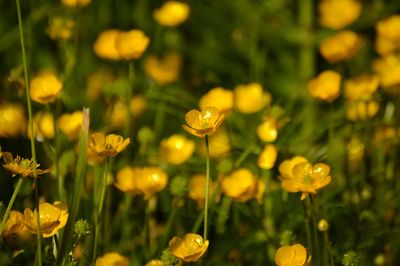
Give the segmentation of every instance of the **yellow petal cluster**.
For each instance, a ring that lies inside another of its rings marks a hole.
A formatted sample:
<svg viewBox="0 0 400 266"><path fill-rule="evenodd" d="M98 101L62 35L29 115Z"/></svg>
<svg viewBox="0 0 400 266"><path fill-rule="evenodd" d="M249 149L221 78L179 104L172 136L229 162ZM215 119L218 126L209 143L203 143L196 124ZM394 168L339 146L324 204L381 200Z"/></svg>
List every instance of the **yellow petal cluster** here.
<svg viewBox="0 0 400 266"><path fill-rule="evenodd" d="M389 55L382 58L376 59L373 64L373 68L375 73L378 75L382 86L385 87L391 88L392 87L396 89L400 83L400 58L394 55Z"/></svg>
<svg viewBox="0 0 400 266"><path fill-rule="evenodd" d="M341 78L340 74L334 71L329 70L321 73L315 78L311 80L307 83L307 88L311 96L317 99L325 101L331 101L338 97L340 93L340 88Z"/></svg>
<svg viewBox="0 0 400 266"><path fill-rule="evenodd" d="M221 182L221 189L224 194L229 197L240 202L244 202L253 198L257 197L258 184L257 179L249 169L241 168L236 170L229 175L224 177Z"/></svg>
<svg viewBox="0 0 400 266"><path fill-rule="evenodd" d="M16 137L21 135L25 132L27 123L23 106L19 104L9 103L0 104L0 137Z"/></svg>
<svg viewBox="0 0 400 266"><path fill-rule="evenodd" d="M113 134L105 135L104 133L100 132L96 132L91 135L88 147L101 157L114 157L128 146L130 142L129 138L125 139L121 136Z"/></svg>
<svg viewBox="0 0 400 266"><path fill-rule="evenodd" d="M33 121L33 126L34 136L40 141L44 139L51 139L54 137L55 133L55 129L53 115L51 112L39 112L34 116ZM28 135L30 138L30 130L28 130Z"/></svg>
<svg viewBox="0 0 400 266"><path fill-rule="evenodd" d="M67 205L61 202L56 202L52 204L45 202L39 204L39 211L40 233L42 237L46 238L50 237L54 235L61 229L66 225L68 218L68 210ZM31 233L36 233L37 227L36 219L37 215L37 211L26 208L24 211L24 223L25 225Z"/></svg>
<svg viewBox="0 0 400 266"><path fill-rule="evenodd" d="M47 72L42 72L32 78L30 86L30 96L33 101L43 104L45 104L53 102L61 92L63 86L60 80L53 73Z"/></svg>
<svg viewBox="0 0 400 266"><path fill-rule="evenodd" d="M72 7L82 7L86 6L90 4L91 0L61 0L62 3L67 6Z"/></svg>
<svg viewBox="0 0 400 266"><path fill-rule="evenodd" d="M22 243L26 242L31 239L32 235L24 224L24 215L21 213L17 211L11 210L9 214L9 216L4 226L1 236L5 241L10 248L15 248L19 247L23 244Z"/></svg>
<svg viewBox="0 0 400 266"><path fill-rule="evenodd" d="M113 60L117 60L121 59L121 57L116 47L116 43L117 37L120 32L120 30L116 29L108 29L103 31L98 35L98 36L93 46L94 51L97 56L104 59Z"/></svg>
<svg viewBox="0 0 400 266"><path fill-rule="evenodd" d="M201 97L199 101L199 105L200 109L202 109L208 106L214 106L223 113L227 113L229 111L233 108L234 98L234 96L233 91L225 89L221 87L217 87L213 88Z"/></svg>
<svg viewBox="0 0 400 266"><path fill-rule="evenodd" d="M46 32L52 40L67 40L71 38L73 33L73 29L75 28L75 23L73 20L64 18L56 16L50 19L48 29L47 27Z"/></svg>
<svg viewBox="0 0 400 266"><path fill-rule="evenodd" d="M251 83L249 84L242 84L235 87L234 92L234 105L239 112L246 114L255 113L260 111L264 108L270 104L272 98L270 94L266 92L264 92L262 86L258 83Z"/></svg>
<svg viewBox="0 0 400 266"><path fill-rule="evenodd" d="M372 117L376 115L379 110L379 103L373 100L369 100L371 101L350 101L346 103L346 116L349 120L354 121L365 120Z"/></svg>
<svg viewBox="0 0 400 266"><path fill-rule="evenodd" d="M37 176L40 175L50 172L50 170L49 169L43 170L37 168L41 165L36 163L35 162L34 164L33 159L26 159L19 157L21 156L17 156L14 159L12 154L8 152L2 152L2 154L4 161L3 167L12 173L13 176L18 175L24 178L30 177L34 177L34 170Z"/></svg>
<svg viewBox="0 0 400 266"><path fill-rule="evenodd" d="M305 158L300 156L297 156L285 161L280 164L279 169L280 174L279 178L281 182L282 188L287 191L293 193L298 192L302 192L301 200L302 200L309 194L316 194L317 190L327 185L331 182L330 171L330 167L324 163L320 163L313 165L308 162Z"/></svg>
<svg viewBox="0 0 400 266"><path fill-rule="evenodd" d="M190 8L188 4L182 2L174 1L167 1L158 9L157 9L153 12L153 16L156 21L161 25L165 26L174 27L184 22L188 17L190 12Z"/></svg>
<svg viewBox="0 0 400 266"><path fill-rule="evenodd" d="M185 262L195 262L199 260L206 252L209 245L209 240L204 241L202 237L196 234L188 233L181 238L176 236L171 239L169 243L169 248L172 254Z"/></svg>
<svg viewBox="0 0 400 266"><path fill-rule="evenodd" d="M307 251L303 245L299 244L295 244L291 246L286 245L281 247L276 251L275 256L275 262L277 266L307 266L310 264L311 260L311 256L310 255L307 259Z"/></svg>
<svg viewBox="0 0 400 266"><path fill-rule="evenodd" d="M320 48L320 52L323 57L329 62L334 63L353 58L357 53L359 49L361 41L360 37L356 33L352 31L346 30L347 31L342 31L335 34L325 39L321 43Z"/></svg>
<svg viewBox="0 0 400 266"><path fill-rule="evenodd" d="M347 80L346 80L344 84L344 94L346 98L347 99L352 101L357 100L366 100L370 99L371 95L378 89L379 84L379 80L378 76L374 75L363 75Z"/></svg>
<svg viewBox="0 0 400 266"><path fill-rule="evenodd" d="M375 48L378 53L382 56L388 55L397 51L400 49L400 35L399 31L400 25L400 15L393 15L378 22L376 26L377 38L376 36Z"/></svg>
<svg viewBox="0 0 400 266"><path fill-rule="evenodd" d="M160 154L162 159L171 164L178 165L182 164L189 159L192 155L195 149L195 142L181 135L176 134L162 140L160 144Z"/></svg>
<svg viewBox="0 0 400 266"><path fill-rule="evenodd" d="M81 128L83 119L83 112L81 111L76 111L72 113L66 113L60 116L59 120L58 121L58 125L59 129L63 132L70 141L75 140L79 138Z"/></svg>
<svg viewBox="0 0 400 266"><path fill-rule="evenodd" d="M318 5L319 17L319 23L323 26L336 30L341 29L345 27L353 22L358 19L361 13L362 6L361 1L357 0L320 0Z"/></svg>
<svg viewBox="0 0 400 266"><path fill-rule="evenodd" d="M258 126L256 131L258 136L262 141L267 142L273 142L277 139L278 135L278 126L276 118L271 116L267 116L262 123Z"/></svg>
<svg viewBox="0 0 400 266"><path fill-rule="evenodd" d="M109 252L100 257L97 258L95 264L95 266L129 266L129 260L125 257L115 252Z"/></svg>
<svg viewBox="0 0 400 266"><path fill-rule="evenodd" d="M166 173L161 169L157 167L125 167L118 171L116 178L115 187L121 191L130 195L143 195L146 199L150 199L156 193L164 189L168 181L168 177Z"/></svg>
<svg viewBox="0 0 400 266"><path fill-rule="evenodd" d="M205 198L205 194L206 176L203 174L196 174L190 178L189 185L188 193L188 197L197 203L198 206L202 208L204 205ZM215 184L212 182L210 182L209 187L209 196L213 195L213 192L215 188Z"/></svg>
<svg viewBox="0 0 400 266"><path fill-rule="evenodd" d="M274 165L277 158L278 151L275 145L271 144L267 144L263 149L258 158L258 159L257 163L260 168L268 170L273 168Z"/></svg>
<svg viewBox="0 0 400 266"><path fill-rule="evenodd" d="M220 127L213 135L209 136L209 154L211 158L213 158L217 159L225 156L228 155L231 150L231 146L230 139L226 130L225 127ZM204 143L199 143L198 148L198 150L200 154L205 156L206 152L205 148Z"/></svg>
<svg viewBox="0 0 400 266"><path fill-rule="evenodd" d="M117 129L123 128L126 124L127 114L128 116L129 112L127 105L123 101L119 100L114 103L110 108L107 113L107 119L113 128L119 128Z"/></svg>
<svg viewBox="0 0 400 266"><path fill-rule="evenodd" d="M129 107L131 114L135 117L137 117L143 113L147 106L147 102L146 98L142 95L134 95L130 101Z"/></svg>
<svg viewBox="0 0 400 266"><path fill-rule="evenodd" d="M207 135L213 135L217 129L222 123L224 119L224 114L220 112L217 108L212 106L213 107L206 107L200 110L201 111L193 109L186 113L185 116L186 125L183 125L183 128L188 132L195 136L203 138Z"/></svg>
<svg viewBox="0 0 400 266"><path fill-rule="evenodd" d="M151 55L146 59L144 67L146 74L160 85L168 84L177 80L179 76L181 65L182 60L180 55L176 53L170 53L164 56L165 57L160 58L155 55Z"/></svg>

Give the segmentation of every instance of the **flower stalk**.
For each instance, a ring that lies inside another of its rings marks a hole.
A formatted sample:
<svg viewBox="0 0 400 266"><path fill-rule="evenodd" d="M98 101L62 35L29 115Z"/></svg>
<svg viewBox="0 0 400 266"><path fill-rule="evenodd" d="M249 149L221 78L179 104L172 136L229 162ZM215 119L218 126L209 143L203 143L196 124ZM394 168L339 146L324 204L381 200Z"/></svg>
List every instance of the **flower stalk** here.
<svg viewBox="0 0 400 266"><path fill-rule="evenodd" d="M12 207L15 200L18 194L23 182L23 178L21 177L20 177L15 188L11 198L9 202L3 217L0 226L0 236L2 232L2 231L7 220Z"/></svg>
<svg viewBox="0 0 400 266"><path fill-rule="evenodd" d="M206 175L205 194L205 198L204 217L204 229L203 238L205 242L207 240L208 226L208 217L209 193L210 173L210 161L209 148L209 144L208 135L206 135L205 138L206 159Z"/></svg>

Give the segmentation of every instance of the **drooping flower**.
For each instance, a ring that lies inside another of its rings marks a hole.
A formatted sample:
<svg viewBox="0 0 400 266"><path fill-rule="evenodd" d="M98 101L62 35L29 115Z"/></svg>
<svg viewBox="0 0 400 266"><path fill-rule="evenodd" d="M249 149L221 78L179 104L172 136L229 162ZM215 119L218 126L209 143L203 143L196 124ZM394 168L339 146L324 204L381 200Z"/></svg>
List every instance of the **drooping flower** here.
<svg viewBox="0 0 400 266"><path fill-rule="evenodd" d="M0 137L16 137L23 134L26 129L26 124L27 124L23 106L19 104L9 103L2 103L0 106Z"/></svg>
<svg viewBox="0 0 400 266"><path fill-rule="evenodd" d="M23 222L24 220L24 215L21 213L17 211L11 210L9 214L9 216L4 226L1 236L7 244L9 247L14 248L20 247L23 242L26 242L30 239L32 235L24 224Z"/></svg>
<svg viewBox="0 0 400 266"><path fill-rule="evenodd" d="M262 141L269 142L273 142L277 139L278 135L278 124L276 118L271 116L267 116L264 120L257 128L257 135Z"/></svg>
<svg viewBox="0 0 400 266"><path fill-rule="evenodd" d="M320 48L320 52L323 57L328 61L334 63L349 59L354 57L357 53L359 49L361 41L359 36L353 31L345 30L347 31L342 31L335 34L334 35L324 39L321 43Z"/></svg>
<svg viewBox="0 0 400 266"><path fill-rule="evenodd" d="M41 165L39 164L35 163L34 164L33 159L25 159L18 156L14 159L12 154L8 152L2 152L3 157L4 161L3 167L12 173L13 176L19 175L24 178L30 177L34 177L34 169L35 171L37 176L40 175L50 172L50 169L44 169L46 170L39 169L37 168Z"/></svg>
<svg viewBox="0 0 400 266"><path fill-rule="evenodd" d="M171 239L169 243L169 248L172 254L185 262L195 262L199 260L205 253L209 245L209 240L204 241L200 235L189 233L181 238L176 236Z"/></svg>
<svg viewBox="0 0 400 266"><path fill-rule="evenodd" d="M220 111L215 107L204 107L201 111L193 109L185 114L185 120L187 125L183 125L183 128L188 132L198 137L204 138L206 135L210 135L214 134L217 129L222 123L224 119L224 114L220 113Z"/></svg>
<svg viewBox="0 0 400 266"><path fill-rule="evenodd" d="M95 264L95 266L129 266L129 260L125 257L115 252L109 252L100 257L97 258Z"/></svg>
<svg viewBox="0 0 400 266"><path fill-rule="evenodd" d="M75 140L79 137L83 119L83 112L81 111L76 111L72 113L66 113L60 116L58 121L58 125L59 129L63 132L70 141Z"/></svg>
<svg viewBox="0 0 400 266"><path fill-rule="evenodd" d="M140 30L135 29L128 31L120 31L117 35L115 40L115 44L117 51L122 59L129 60L136 59L140 58L146 49L150 41L148 37L144 33L144 32Z"/></svg>
<svg viewBox="0 0 400 266"><path fill-rule="evenodd" d="M190 12L190 8L188 4L182 2L174 1L167 1L158 9L157 9L153 12L153 16L156 21L161 25L165 26L174 27L184 22L188 17Z"/></svg>
<svg viewBox="0 0 400 266"><path fill-rule="evenodd" d="M195 149L195 142L189 139L184 136L175 134L167 138L162 140L160 144L160 154L163 160L171 164L178 165L183 163L191 157Z"/></svg>
<svg viewBox="0 0 400 266"><path fill-rule="evenodd" d="M49 72L42 72L35 76L32 80L30 86L30 96L33 101L43 104L52 103L62 91L63 86L61 82L53 73Z"/></svg>
<svg viewBox="0 0 400 266"><path fill-rule="evenodd" d="M206 176L203 174L196 174L190 178L189 184L188 195L189 198L196 202L199 207L203 207L204 205L205 198L205 194ZM210 182L209 187L209 196L211 196L212 195L215 188L214 182Z"/></svg>
<svg viewBox="0 0 400 266"><path fill-rule="evenodd" d="M236 170L228 176L224 177L221 182L221 189L224 194L229 197L240 202L244 202L252 198L256 195L257 189L257 182L256 178L251 171L245 168L241 168Z"/></svg>
<svg viewBox="0 0 400 266"><path fill-rule="evenodd" d="M91 0L61 0L62 3L67 6L72 7L83 7L88 5L89 3L90 5Z"/></svg>
<svg viewBox="0 0 400 266"><path fill-rule="evenodd" d="M104 157L114 157L128 146L130 142L129 138L125 139L121 136L113 134L110 134L106 136L104 133L100 132L96 132L91 135L88 147L97 153L99 156Z"/></svg>
<svg viewBox="0 0 400 266"><path fill-rule="evenodd" d="M267 144L263 149L260 155L259 155L257 163L260 168L270 170L268 169L272 169L275 164L276 158L277 158L277 154L278 152L276 147L272 144Z"/></svg>
<svg viewBox="0 0 400 266"><path fill-rule="evenodd" d="M238 111L245 114L255 113L260 111L268 105L270 104L272 98L270 94L266 92L264 92L262 86L258 83L251 83L249 84L245 84L237 85L234 90L234 104Z"/></svg>
<svg viewBox="0 0 400 266"><path fill-rule="evenodd" d="M234 95L232 90L228 90L221 87L217 87L213 88L201 97L199 103L199 108L202 109L208 106L214 106L220 110L220 112L225 113L229 112L233 107L234 101Z"/></svg>
<svg viewBox="0 0 400 266"><path fill-rule="evenodd" d="M377 35L375 45L376 50L381 56L388 55L397 51L400 47L400 36L399 32L400 24L400 15L393 15L378 22L376 26Z"/></svg>
<svg viewBox="0 0 400 266"><path fill-rule="evenodd" d="M117 60L121 59L121 57L116 47L116 43L117 37L121 31L116 29L108 29L106 30L101 32L98 36L93 46L93 47L95 54L101 58L111 60Z"/></svg>
<svg viewBox="0 0 400 266"><path fill-rule="evenodd" d="M180 55L176 53L170 53L159 59L156 55L151 55L146 59L144 67L146 74L159 84L164 85L175 81L178 79L182 60Z"/></svg>
<svg viewBox="0 0 400 266"><path fill-rule="evenodd" d="M282 188L287 191L293 193L298 192L302 192L301 200L303 200L309 194L316 194L317 190L327 185L331 182L330 171L330 167L324 163L320 163L313 165L308 162L304 157L297 156L289 160L285 160L279 167L280 177Z"/></svg>
<svg viewBox="0 0 400 266"><path fill-rule="evenodd" d="M275 256L275 262L277 266L307 266L310 264L311 260L311 256L310 255L307 259L307 251L303 245L299 244L295 244L291 246L286 245L281 247L276 251Z"/></svg>
<svg viewBox="0 0 400 266"><path fill-rule="evenodd" d="M321 73L315 78L311 80L307 83L307 88L311 96L320 100L327 101L331 101L338 97L340 93L340 86L341 78L340 74L334 71L329 70Z"/></svg>
<svg viewBox="0 0 400 266"><path fill-rule="evenodd" d="M321 0L318 5L319 17L319 23L323 26L336 30L341 29L345 27L355 21L360 16L362 7L361 1L355 0Z"/></svg>
<svg viewBox="0 0 400 266"><path fill-rule="evenodd" d="M52 204L45 202L39 204L39 209L40 217L39 215L40 227L40 233L42 237L46 238L50 237L54 235L61 229L66 225L69 215L67 205L61 202L56 202ZM37 211L35 209L32 213L32 209L26 208L24 211L24 222L25 226L29 229L31 233L36 233L37 227L36 219L37 215Z"/></svg>

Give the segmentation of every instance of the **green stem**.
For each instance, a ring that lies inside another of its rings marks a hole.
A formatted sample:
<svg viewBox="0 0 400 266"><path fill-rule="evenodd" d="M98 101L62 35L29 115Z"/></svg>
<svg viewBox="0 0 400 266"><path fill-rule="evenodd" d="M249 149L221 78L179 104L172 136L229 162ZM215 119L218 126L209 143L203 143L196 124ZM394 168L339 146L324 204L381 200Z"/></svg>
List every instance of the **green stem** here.
<svg viewBox="0 0 400 266"><path fill-rule="evenodd" d="M160 243L158 256L160 257L163 250L164 250L167 243L167 241L169 238L170 233L177 213L177 209L175 207L170 213L164 232L164 233L161 239Z"/></svg>
<svg viewBox="0 0 400 266"><path fill-rule="evenodd" d="M310 251L311 254L313 254L312 239L311 235L311 231L309 217L309 211L307 207L307 205L305 201L303 201L304 213L304 218L306 234L307 247Z"/></svg>
<svg viewBox="0 0 400 266"><path fill-rule="evenodd" d="M320 260L319 262L320 257L319 248L319 244L317 218L316 213L317 215L316 209L316 205L313 201L310 195L305 199L307 200L306 204L308 209L309 218L312 218L313 228L313 245L314 249L313 256L315 259L317 265L320 265Z"/></svg>
<svg viewBox="0 0 400 266"><path fill-rule="evenodd" d="M126 96L126 109L127 107L126 116L126 122L125 126L124 135L129 137L131 132L132 120L132 115L130 111L130 102L132 98L134 84L133 86L134 78L134 62L130 61L128 65L128 84Z"/></svg>
<svg viewBox="0 0 400 266"><path fill-rule="evenodd" d="M206 135L205 138L206 158L206 175L205 194L205 198L204 217L204 234L203 238L205 242L207 240L208 226L208 215L209 193L210 173L210 165L209 146L208 135Z"/></svg>
<svg viewBox="0 0 400 266"><path fill-rule="evenodd" d="M20 177L12 195L12 196L9 202L6 210L1 222L0 227L0 235L1 235L3 228L6 222L12 207L15 200L19 192L21 186L23 182L23 178Z"/></svg>
<svg viewBox="0 0 400 266"><path fill-rule="evenodd" d="M16 0L17 11L19 32L20 42L21 48L24 73L25 82L26 96L29 124L31 149L33 164L36 165L36 154L33 130L32 109L31 105L30 92L30 87L28 71L26 55L24 37L22 21L20 1ZM35 189L35 205L37 210L36 223L37 224L36 228L37 246L37 261L39 266L42 266L41 249L40 222L39 197L39 191L37 175L36 170L34 166L33 170L33 174Z"/></svg>
<svg viewBox="0 0 400 266"><path fill-rule="evenodd" d="M145 208L144 231L144 242L145 240L144 249L144 253L146 261L150 259L151 257L151 253L150 232L150 201L152 199L150 199L148 200L147 200Z"/></svg>
<svg viewBox="0 0 400 266"><path fill-rule="evenodd" d="M324 234L325 243L328 251L329 257L329 264L330 266L334 266L334 264L333 253L331 244L329 240L328 231L325 231Z"/></svg>
<svg viewBox="0 0 400 266"><path fill-rule="evenodd" d="M254 148L254 146L252 144L247 147L247 148L240 156L236 161L235 163L235 167L238 168L249 155L250 155Z"/></svg>

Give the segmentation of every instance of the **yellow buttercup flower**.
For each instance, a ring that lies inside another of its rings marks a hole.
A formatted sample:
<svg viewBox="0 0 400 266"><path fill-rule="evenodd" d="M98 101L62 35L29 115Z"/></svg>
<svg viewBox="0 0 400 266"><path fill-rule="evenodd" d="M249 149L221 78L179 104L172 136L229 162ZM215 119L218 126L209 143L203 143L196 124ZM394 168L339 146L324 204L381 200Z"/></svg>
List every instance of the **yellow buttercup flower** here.
<svg viewBox="0 0 400 266"><path fill-rule="evenodd" d="M225 89L221 87L215 87L209 91L200 98L199 105L200 109L202 109L208 106L214 106L223 113L227 113L229 111L233 108L234 98L234 96L233 91Z"/></svg>
<svg viewBox="0 0 400 266"><path fill-rule="evenodd" d="M365 120L372 117L378 113L379 109L379 103L373 100L369 100L365 101L348 101L346 105L346 117L350 120L352 121Z"/></svg>
<svg viewBox="0 0 400 266"><path fill-rule="evenodd" d="M42 237L46 238L50 237L54 235L61 229L66 225L68 218L68 210L67 205L61 202L56 202L52 204L45 202L39 204L39 209L40 217L39 215L40 227L40 232ZM25 226L29 229L31 233L36 233L37 222L36 224L37 211L26 208L24 211L24 222Z"/></svg>
<svg viewBox="0 0 400 266"><path fill-rule="evenodd" d="M182 60L180 55L176 53L170 53L159 59L156 55L151 55L146 59L144 67L146 74L152 78L153 80L162 85L167 84L173 82L177 80L179 76L181 65Z"/></svg>
<svg viewBox="0 0 400 266"><path fill-rule="evenodd" d="M204 207L205 196L205 192L206 176L203 174L196 174L190 178L189 184L188 195L189 198L196 202L199 207ZM215 188L215 184L212 182L210 182L209 189L209 196L212 195Z"/></svg>
<svg viewBox="0 0 400 266"><path fill-rule="evenodd" d="M3 102L0 106L0 137L17 137L25 132L27 123L25 115L23 106L19 104L7 103L3 104Z"/></svg>
<svg viewBox="0 0 400 266"><path fill-rule="evenodd" d="M185 114L185 120L187 124L182 127L188 132L198 137L204 138L207 135L211 135L215 133L216 129L220 126L224 119L224 114L220 113L220 111L215 107L205 107L200 111L195 109L191 110Z"/></svg>
<svg viewBox="0 0 400 266"><path fill-rule="evenodd" d="M400 35L398 30L400 26L400 15L393 15L378 22L376 26L377 36L375 46L377 52L381 55L388 55L396 51L400 48Z"/></svg>
<svg viewBox="0 0 400 266"><path fill-rule="evenodd" d="M4 161L3 167L9 171L12 172L12 176L13 176L19 175L24 178L30 177L34 177L34 169L35 171L37 176L40 175L50 172L49 168L44 170L37 168L41 165L36 163L35 162L34 164L33 159L25 159L18 156L14 159L12 154L8 152L2 152L3 157Z"/></svg>
<svg viewBox="0 0 400 266"><path fill-rule="evenodd" d="M145 264L145 266L164 266L164 263L160 260L151 260L151 261Z"/></svg>
<svg viewBox="0 0 400 266"><path fill-rule="evenodd" d="M73 20L60 17L57 16L50 19L48 29L47 27L46 32L52 40L67 40L71 38L73 33L73 30L75 26L75 22Z"/></svg>
<svg viewBox="0 0 400 266"><path fill-rule="evenodd" d="M45 104L53 102L61 92L63 86L61 82L53 73L47 72L42 72L34 77L31 82L30 87L30 96L33 101L43 104Z"/></svg>
<svg viewBox="0 0 400 266"><path fill-rule="evenodd" d="M267 144L263 149L260 155L259 155L257 163L260 168L270 170L268 169L272 169L275 164L275 162L277 158L277 154L278 152L276 147L272 144Z"/></svg>
<svg viewBox="0 0 400 266"><path fill-rule="evenodd" d="M169 243L169 248L172 254L185 262L195 262L199 260L206 252L209 245L209 240L204 241L202 237L196 234L189 233L181 238L176 236L171 239Z"/></svg>
<svg viewBox="0 0 400 266"><path fill-rule="evenodd" d="M107 113L107 119L113 128L123 128L126 124L126 119L129 111L127 105L122 101L117 101L112 105L110 109Z"/></svg>
<svg viewBox="0 0 400 266"><path fill-rule="evenodd" d="M81 111L76 111L72 113L66 113L60 116L58 122L58 126L61 131L65 134L70 141L75 140L79 138L81 128L83 119L83 112Z"/></svg>
<svg viewBox="0 0 400 266"><path fill-rule="evenodd" d="M252 198L256 195L257 189L257 185L256 178L250 170L244 168L240 168L232 173L228 176L224 177L221 182L221 189L224 194L229 197L240 202L244 202Z"/></svg>
<svg viewBox="0 0 400 266"><path fill-rule="evenodd" d="M311 260L311 256L310 255L307 259L307 250L300 244L295 244L291 246L286 245L281 247L276 251L275 256L275 262L277 266L307 266L310 264Z"/></svg>
<svg viewBox="0 0 400 266"><path fill-rule="evenodd" d="M344 94L347 100L365 100L370 99L371 95L378 89L379 83L379 78L375 75L363 75L347 80L346 80L344 84Z"/></svg>
<svg viewBox="0 0 400 266"><path fill-rule="evenodd" d="M32 235L24 224L24 215L21 213L17 211L11 210L9 214L9 216L4 226L1 236L4 239L8 246L12 248L16 248L21 246L21 244L30 240Z"/></svg>
<svg viewBox="0 0 400 266"><path fill-rule="evenodd" d="M93 46L93 47L95 54L101 58L111 60L117 60L121 59L121 57L117 49L116 44L117 37L121 31L116 29L107 29L99 34Z"/></svg>
<svg viewBox="0 0 400 266"><path fill-rule="evenodd" d="M168 138L162 140L160 144L160 152L162 159L171 164L178 165L182 164L189 159L192 155L195 149L195 142L181 135L173 135Z"/></svg>
<svg viewBox="0 0 400 266"><path fill-rule="evenodd" d="M104 157L114 157L128 146L130 142L129 138L125 139L121 136L113 134L110 134L106 136L105 134L100 132L96 132L91 135L88 147L97 153L99 156Z"/></svg>
<svg viewBox="0 0 400 266"><path fill-rule="evenodd" d="M349 59L355 56L359 49L361 41L360 37L354 32L347 30L338 33L323 40L320 46L320 52L323 57L329 62L334 63Z"/></svg>
<svg viewBox="0 0 400 266"><path fill-rule="evenodd" d="M360 16L362 7L361 5L361 1L355 0L321 0L318 5L319 17L319 23L323 26L336 30L341 29L345 27L355 21Z"/></svg>
<svg viewBox="0 0 400 266"><path fill-rule="evenodd" d="M225 156L228 155L231 150L231 146L230 139L228 135L227 131L224 127L220 127L213 135L209 136L209 156L212 158L220 158ZM202 156L206 154L205 146L201 143L199 143L198 150Z"/></svg>
<svg viewBox="0 0 400 266"><path fill-rule="evenodd" d="M340 86L341 78L340 74L334 71L327 70L319 74L319 76L311 80L307 84L307 88L311 96L320 100L331 101L338 97L340 93Z"/></svg>
<svg viewBox="0 0 400 266"><path fill-rule="evenodd" d="M116 188L125 193L132 196L141 194L137 187L136 183L139 176L141 176L141 168L134 167L124 167L117 172L115 184L114 184Z"/></svg>
<svg viewBox="0 0 400 266"><path fill-rule="evenodd" d="M330 167L324 163L320 163L313 165L307 162L305 158L297 156L289 160L284 161L279 167L280 177L282 188L287 191L293 193L298 192L302 192L301 201L309 194L316 194L317 190L327 185L331 182L331 178L329 175L330 171Z"/></svg>
<svg viewBox="0 0 400 266"><path fill-rule="evenodd" d="M257 134L259 138L263 141L268 142L273 142L277 139L278 135L278 127L277 123L276 118L272 117L273 116L269 116L264 119L264 120L257 128Z"/></svg>
<svg viewBox="0 0 400 266"><path fill-rule="evenodd" d="M97 258L95 264L95 266L129 266L129 260L125 257L115 252L109 252L100 257Z"/></svg>
<svg viewBox="0 0 400 266"><path fill-rule="evenodd" d="M150 41L148 37L140 30L135 29L128 31L122 31L117 34L115 42L116 48L121 58L128 60L136 59L140 58L146 49Z"/></svg>
<svg viewBox="0 0 400 266"><path fill-rule="evenodd" d="M83 7L88 5L89 3L90 5L91 0L61 0L62 3L67 6L72 7Z"/></svg>
<svg viewBox="0 0 400 266"><path fill-rule="evenodd" d="M268 105L270 104L272 98L270 94L264 91L261 85L257 83L251 83L249 84L244 84L236 86L234 90L234 104L237 109L242 113L246 114L255 113L260 111Z"/></svg>
<svg viewBox="0 0 400 266"><path fill-rule="evenodd" d="M129 107L131 114L135 117L141 115L146 108L147 106L147 102L146 98L142 95L135 95L130 101Z"/></svg>
<svg viewBox="0 0 400 266"><path fill-rule="evenodd" d="M393 55L391 55L381 58L378 59L373 62L373 68L375 72L379 77L380 80L383 87L397 87L400 83L400 60L397 56Z"/></svg>
<svg viewBox="0 0 400 266"><path fill-rule="evenodd" d="M178 25L184 22L188 17L190 12L190 8L188 4L182 2L174 1L167 1L160 7L162 8L157 9L153 12L153 16L156 21L160 24L164 26L168 26L173 27Z"/></svg>
<svg viewBox="0 0 400 266"><path fill-rule="evenodd" d="M53 138L55 134L54 121L52 113L48 112L40 112L36 114L35 115L33 119L33 126L34 136L39 140L47 139L51 139ZM28 129L28 136L30 136L30 132Z"/></svg>

